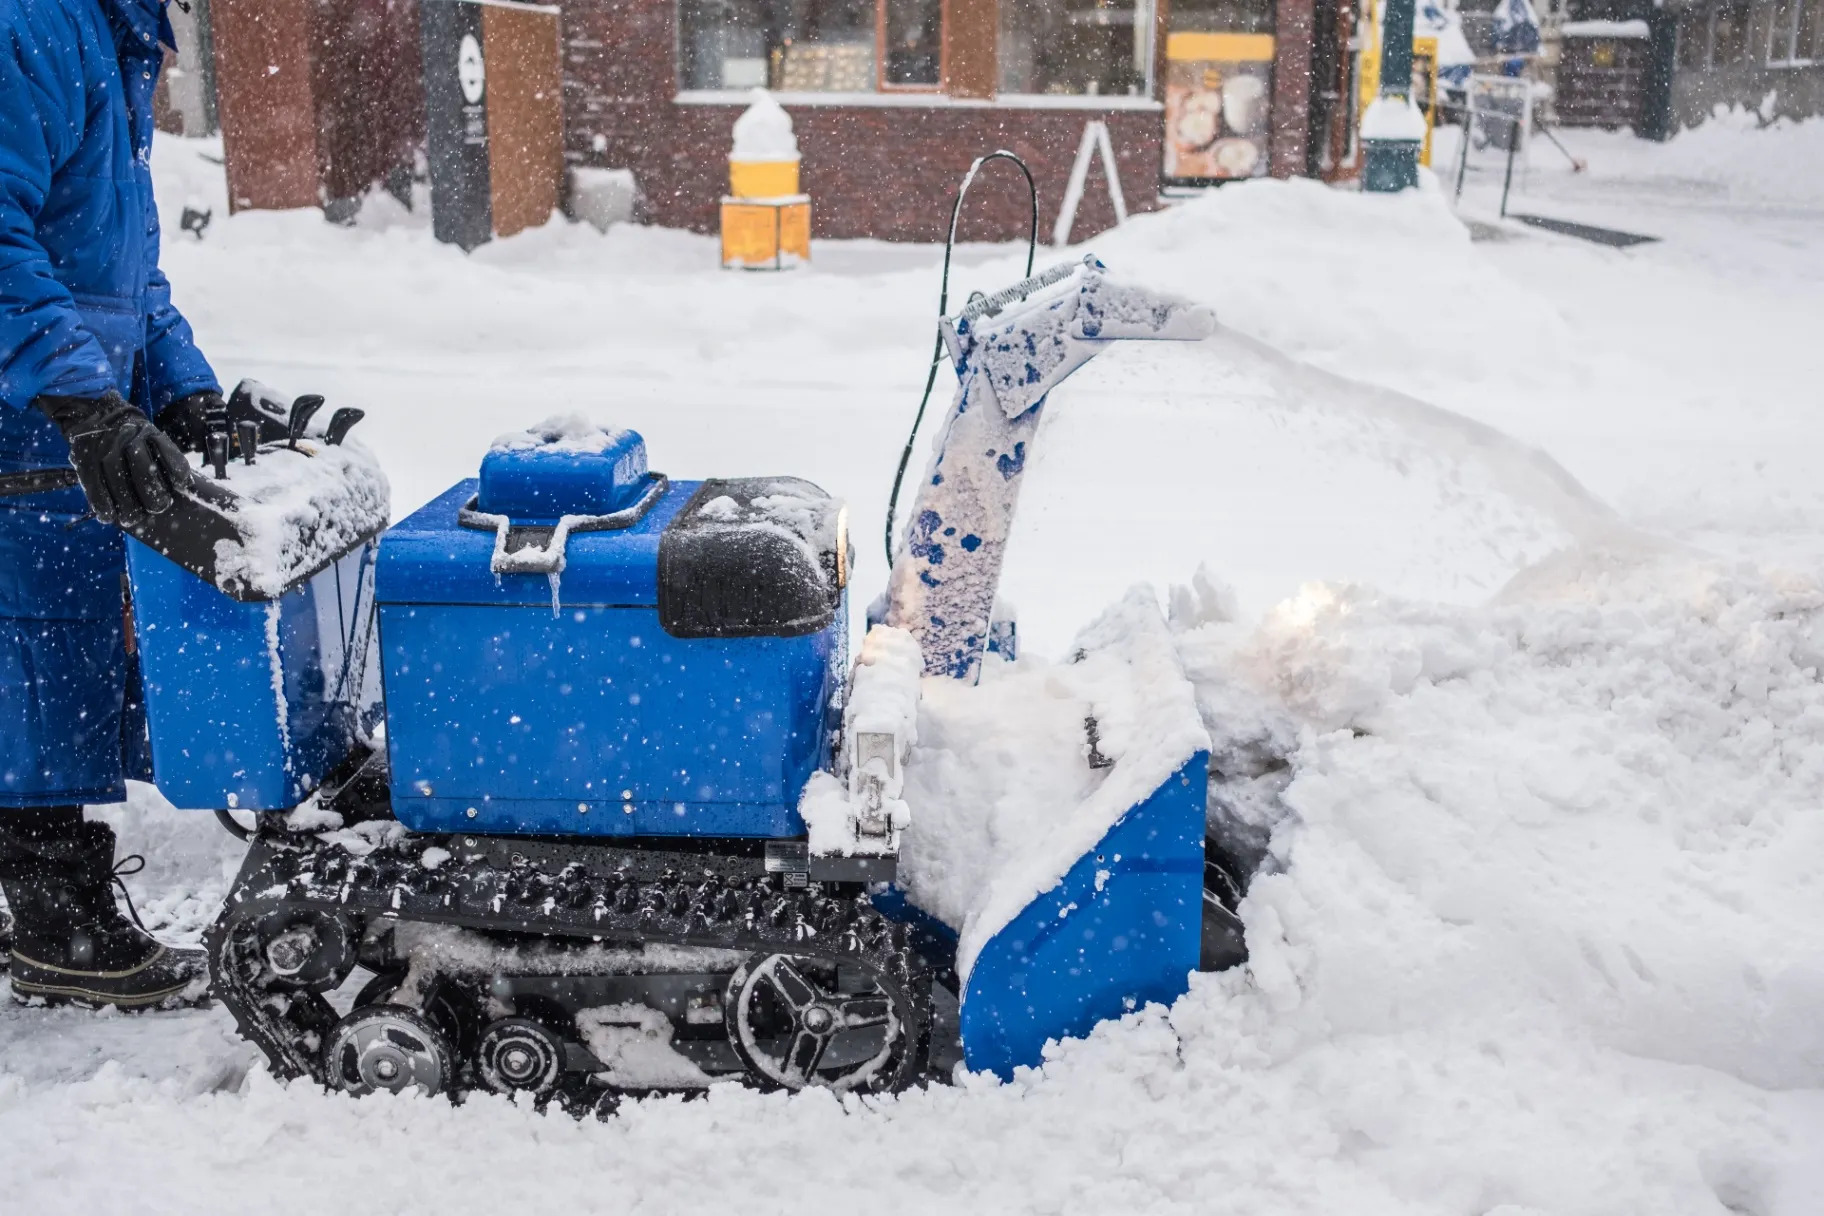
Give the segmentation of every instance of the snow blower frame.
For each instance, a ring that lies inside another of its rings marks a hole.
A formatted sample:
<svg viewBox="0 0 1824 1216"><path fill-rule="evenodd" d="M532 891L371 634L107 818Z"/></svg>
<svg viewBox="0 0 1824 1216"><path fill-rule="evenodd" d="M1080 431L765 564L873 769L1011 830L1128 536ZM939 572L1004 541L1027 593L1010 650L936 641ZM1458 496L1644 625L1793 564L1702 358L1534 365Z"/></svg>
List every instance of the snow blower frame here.
<svg viewBox="0 0 1824 1216"><path fill-rule="evenodd" d="M721 1078L775 1088L889 1093L941 1072L955 1038L969 1067L1005 1074L1040 1061L1045 1043L1184 990L1189 970L1238 957L1236 923L1203 880L1208 743L1192 707L1163 733L1179 742L1141 758L1102 756L1091 716L1082 753L1112 796L1063 815L1076 835L1039 842L981 917L946 925L896 884L921 678L976 682L990 643L1011 650L1012 623L994 620L994 596L1026 462L1048 392L1113 340L1197 340L1214 327L1207 309L1112 281L1092 256L972 300L939 328L959 384L857 663L849 666L847 510L809 483L787 478L676 482L649 472L640 436L559 420L495 443L480 471L391 529L363 514L376 471L348 465L349 497L313 499L313 517L362 532L353 548L249 589L171 546L130 545L136 628L145 665L157 784L176 804L216 809L250 848L208 942L216 994L281 1077L310 1077L347 1093L484 1089L599 1110L629 1093L696 1091ZM960 996L960 1030L939 1029L934 977ZM359 967L372 974L345 1012L330 1000ZM256 812L251 831L226 812Z"/></svg>

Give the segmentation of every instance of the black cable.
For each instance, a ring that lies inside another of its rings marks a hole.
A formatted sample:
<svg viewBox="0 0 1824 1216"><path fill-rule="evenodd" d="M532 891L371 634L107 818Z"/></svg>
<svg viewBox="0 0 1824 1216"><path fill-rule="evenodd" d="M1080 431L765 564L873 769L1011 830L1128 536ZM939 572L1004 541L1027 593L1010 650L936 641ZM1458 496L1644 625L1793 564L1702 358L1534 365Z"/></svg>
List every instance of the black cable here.
<svg viewBox="0 0 1824 1216"><path fill-rule="evenodd" d="M216 810L215 816L220 824L233 836L244 843L252 842L255 832L244 827L234 819L232 813L227 810Z"/></svg>
<svg viewBox="0 0 1824 1216"><path fill-rule="evenodd" d="M897 504L908 465L944 353L941 321L947 312L948 288L952 255L963 201L979 170L990 161L1001 159L1009 160L1022 172L1028 185L1031 218L1026 278L1032 275L1036 249L1039 216L1035 181L1028 167L1018 155L1006 150L996 150L975 160L963 178L954 202L945 247L938 314L940 325L929 367L927 380L910 433L899 461L887 510L884 538L886 559L890 571L893 561L893 535Z"/></svg>

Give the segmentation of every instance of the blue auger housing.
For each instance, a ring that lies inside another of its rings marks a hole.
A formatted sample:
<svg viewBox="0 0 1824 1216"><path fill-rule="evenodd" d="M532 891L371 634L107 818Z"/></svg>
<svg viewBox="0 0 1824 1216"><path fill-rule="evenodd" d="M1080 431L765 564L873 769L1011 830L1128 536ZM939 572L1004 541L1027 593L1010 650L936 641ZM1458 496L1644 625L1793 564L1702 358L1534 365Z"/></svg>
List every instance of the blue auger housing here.
<svg viewBox="0 0 1824 1216"><path fill-rule="evenodd" d="M646 472L644 441L618 431L592 453L556 439L489 453L478 480L464 481L392 529L382 539L376 579L393 811L412 830L576 836L790 837L804 833L798 799L813 772L829 765L836 724L831 712L846 668L846 538L841 505L811 483L785 477L678 483Z"/></svg>

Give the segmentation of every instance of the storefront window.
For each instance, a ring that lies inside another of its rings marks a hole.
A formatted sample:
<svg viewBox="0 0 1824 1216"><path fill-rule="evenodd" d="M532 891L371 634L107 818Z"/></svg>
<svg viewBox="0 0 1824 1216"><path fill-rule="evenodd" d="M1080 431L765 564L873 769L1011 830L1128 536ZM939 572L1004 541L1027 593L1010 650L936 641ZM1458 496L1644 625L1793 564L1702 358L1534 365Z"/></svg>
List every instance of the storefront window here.
<svg viewBox="0 0 1824 1216"><path fill-rule="evenodd" d="M1013 94L1140 95L1145 93L1152 50L1150 0L1000 0L999 91Z"/></svg>
<svg viewBox="0 0 1824 1216"><path fill-rule="evenodd" d="M764 87L791 92L869 92L884 88L930 89L939 86L942 55L942 0L680 0L680 83L685 90L719 90Z"/></svg>
<svg viewBox="0 0 1824 1216"><path fill-rule="evenodd" d="M1707 58L1709 27L1709 15L1707 11L1695 10L1686 13L1680 20L1678 30L1678 66L1689 69L1701 69L1707 65Z"/></svg>
<svg viewBox="0 0 1824 1216"><path fill-rule="evenodd" d="M1274 7L1271 0L1174 0L1169 11L1172 31L1192 32L1271 34L1274 30Z"/></svg>
<svg viewBox="0 0 1824 1216"><path fill-rule="evenodd" d="M1712 31L1712 63L1721 66L1743 62L1747 58L1749 11L1746 3L1725 4L1716 10Z"/></svg>
<svg viewBox="0 0 1824 1216"><path fill-rule="evenodd" d="M940 82L942 51L942 0L881 0L882 42L884 46L882 84L887 87L936 88Z"/></svg>
<svg viewBox="0 0 1824 1216"><path fill-rule="evenodd" d="M1774 0L1769 32L1768 64L1778 66L1809 64L1816 57L1820 10L1824 10L1824 0Z"/></svg>
<svg viewBox="0 0 1824 1216"><path fill-rule="evenodd" d="M1276 45L1272 0L1174 0L1170 9L1170 30L1166 38L1164 93L1165 117L1164 177L1177 182L1212 182L1259 176L1268 172L1272 71Z"/></svg>

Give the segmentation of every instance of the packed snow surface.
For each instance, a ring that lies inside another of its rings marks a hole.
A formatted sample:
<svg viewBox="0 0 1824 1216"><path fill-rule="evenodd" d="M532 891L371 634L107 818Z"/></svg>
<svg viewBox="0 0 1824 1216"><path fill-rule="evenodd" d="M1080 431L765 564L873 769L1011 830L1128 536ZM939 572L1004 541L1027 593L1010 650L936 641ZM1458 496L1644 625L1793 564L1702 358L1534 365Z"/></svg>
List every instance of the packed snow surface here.
<svg viewBox="0 0 1824 1216"><path fill-rule="evenodd" d="M879 1099L712 1088L705 1099L631 1102L607 1122L556 1119L502 1100L348 1099L270 1080L221 1010L139 1017L0 1008L0 1172L18 1210L243 1213L554 1210L702 1211L1629 1214L1808 1216L1824 1210L1824 815L1823 495L1816 385L1824 382L1824 123L1768 126L1737 114L1655 147L1597 133L1562 133L1590 170L1552 169L1541 146L1516 181L1526 208L1666 237L1621 253L1497 222L1498 177L1473 163L1464 206L1491 238L1474 244L1437 191L1381 199L1268 180L1236 186L1098 239L1097 252L1122 276L1213 304L1225 329L1205 344L1114 349L1061 388L1038 438L1005 577L1027 652L1063 665L1075 634L1138 581L1155 585L1211 744L1221 826L1263 849L1265 865L1242 907L1252 962L1054 1050L1044 1069ZM465 256L432 243L423 221L375 201L352 231L305 214L240 213L165 251L177 297L224 376L253 371L371 409L365 428L407 511L469 473L491 437L568 401L637 426L675 477L792 469L848 500L857 514L859 588L879 586L882 500L930 353L937 250L831 243L798 275L723 276L713 241L675 233L553 225ZM131 882L148 925L194 942L220 905L240 849L205 816L179 815L137 786L132 807L104 813L149 867ZM161 141L153 159L162 198L222 201L221 171L190 144ZM969 247L959 257L960 289L996 290L1021 276L1024 250ZM1010 750L1006 765L1073 794L1059 770ZM1065 698L1021 707L1066 721Z"/></svg>

